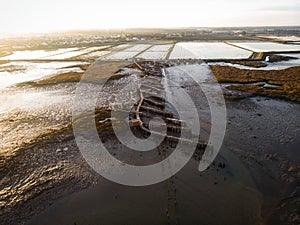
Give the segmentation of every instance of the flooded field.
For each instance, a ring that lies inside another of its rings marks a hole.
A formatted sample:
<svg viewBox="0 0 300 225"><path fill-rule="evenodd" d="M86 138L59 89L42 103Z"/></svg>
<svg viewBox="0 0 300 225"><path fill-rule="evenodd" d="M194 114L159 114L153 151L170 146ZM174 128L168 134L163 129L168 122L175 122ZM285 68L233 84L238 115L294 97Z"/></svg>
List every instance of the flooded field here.
<svg viewBox="0 0 300 225"><path fill-rule="evenodd" d="M128 52L140 52L145 50L151 47L151 45L147 44L136 44L138 45L134 45L128 48L127 47L125 51Z"/></svg>
<svg viewBox="0 0 300 225"><path fill-rule="evenodd" d="M118 59L121 60L126 59L133 58L140 54L142 52L151 47L151 45L143 44L138 44L136 45L130 46L125 45L118 47L114 48L114 50L119 49L123 49L124 46L125 48L125 49L120 51L114 52L111 54L105 57L105 59L110 59L114 60Z"/></svg>
<svg viewBox="0 0 300 225"><path fill-rule="evenodd" d="M73 58L79 56L81 56L87 54L91 54L96 51L110 47L111 46L102 46L100 47L96 47L86 48L75 51L65 53L61 54L54 55L45 57L42 58L45 59L51 59L55 60L66 59Z"/></svg>
<svg viewBox="0 0 300 225"><path fill-rule="evenodd" d="M46 60L59 60L68 59L79 56L83 55L104 49L109 47L111 46L99 46L101 47L81 48L69 48L59 49L55 51L36 50L32 51L27 50L25 51L14 51L11 55L0 58L0 60L33 60L37 59L41 60L45 59Z"/></svg>
<svg viewBox="0 0 300 225"><path fill-rule="evenodd" d="M111 54L107 56L105 56L105 59L116 60L121 60L133 58L139 54L140 54L140 52L128 51L119 51L121 52L116 52Z"/></svg>
<svg viewBox="0 0 300 225"><path fill-rule="evenodd" d="M154 59L152 60L159 59L165 59L167 56L172 45L154 45L142 53L137 56L136 57L136 58L149 59Z"/></svg>
<svg viewBox="0 0 300 225"><path fill-rule="evenodd" d="M101 58L99 57L103 58L102 57L107 55L111 53L112 52L108 51L103 50L101 51L97 51L90 53L82 55L76 58L79 59L87 60L91 59L95 60Z"/></svg>
<svg viewBox="0 0 300 225"><path fill-rule="evenodd" d="M296 52L300 51L300 47L299 45L287 44L283 44L267 42L229 42L233 45L246 49L250 51L257 52L294 52L292 51Z"/></svg>
<svg viewBox="0 0 300 225"><path fill-rule="evenodd" d="M30 50L22 51L16 51L12 54L8 56L0 58L2 59L0 60L26 60L39 59L45 57L49 57L55 55L65 54L67 52L71 52L79 49L77 48L67 48L65 49L60 49L56 51L47 51L43 50L29 51Z"/></svg>
<svg viewBox="0 0 300 225"><path fill-rule="evenodd" d="M190 43L176 43L175 47L170 56L170 59L185 59L189 58L204 59L245 59L249 58L252 53L253 52L249 51L241 49L228 45L229 44L219 42L219 43L215 42L211 43L203 42L202 43L198 42L192 42Z"/></svg>
<svg viewBox="0 0 300 225"><path fill-rule="evenodd" d="M166 52L174 45L168 44L164 44L166 45L153 45L151 48L147 49L147 52Z"/></svg>
<svg viewBox="0 0 300 225"><path fill-rule="evenodd" d="M149 59L153 59L155 60L160 59L164 59L166 57L167 53L168 52L151 51L147 51L145 52L144 52L136 56L136 58Z"/></svg>
<svg viewBox="0 0 300 225"><path fill-rule="evenodd" d="M294 36L276 36L270 35L268 36L261 36L259 37L267 38L272 40L276 39L275 40L285 41L296 42L300 41L300 37Z"/></svg>
<svg viewBox="0 0 300 225"><path fill-rule="evenodd" d="M300 48L298 45L288 44L282 44L270 42L189 42L179 42L171 44L154 44L156 43L143 44L139 43L135 44L124 44L112 46L108 45L84 48L66 48L53 51L38 50L30 51L15 51L10 55L0 58L0 60L54 60L77 59L85 60L90 59L115 60L134 59L132 58L155 60L160 60L169 57L169 59L191 59L214 60L236 60L240 59L244 60L249 58L255 52L279 52L299 52Z"/></svg>
<svg viewBox="0 0 300 225"><path fill-rule="evenodd" d="M116 47L112 48L113 51L111 55L103 58L106 59L124 59L129 58L150 59L157 60L165 58L168 55L170 55L169 59L187 59L191 58L196 59L246 59L251 56L252 52L228 45L228 44L220 42L215 42L211 43L207 42L195 42L187 43L181 42L183 43L177 43L173 49L173 45L168 44L164 45L149 45L141 44L134 46L123 45Z"/></svg>

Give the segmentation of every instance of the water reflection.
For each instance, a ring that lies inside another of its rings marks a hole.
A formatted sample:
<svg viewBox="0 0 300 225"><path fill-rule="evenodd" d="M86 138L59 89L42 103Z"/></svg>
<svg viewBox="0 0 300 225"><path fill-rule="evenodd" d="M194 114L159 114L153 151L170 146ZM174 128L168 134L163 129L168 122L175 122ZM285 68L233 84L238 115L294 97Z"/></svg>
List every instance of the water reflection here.
<svg viewBox="0 0 300 225"><path fill-rule="evenodd" d="M67 67L73 66L84 63L80 62L51 62L45 63L23 62L13 62L9 63L0 65L0 88L4 88L18 83L23 82L39 79L53 75L61 73L73 71L74 72L83 72L79 67L69 68L64 68Z"/></svg>

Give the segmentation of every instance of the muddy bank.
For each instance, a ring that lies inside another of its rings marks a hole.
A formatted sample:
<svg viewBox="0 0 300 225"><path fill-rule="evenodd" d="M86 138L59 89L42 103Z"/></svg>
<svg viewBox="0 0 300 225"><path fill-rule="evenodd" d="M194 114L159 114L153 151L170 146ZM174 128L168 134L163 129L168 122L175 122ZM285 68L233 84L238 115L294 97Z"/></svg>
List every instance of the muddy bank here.
<svg viewBox="0 0 300 225"><path fill-rule="evenodd" d="M213 224L250 224L298 224L299 210L299 156L298 152L300 128L296 121L300 116L299 104L270 98L254 97L235 101L227 101L228 119L228 126L224 143L220 153L217 158L207 171L200 173L197 169L201 155L195 155L183 170L170 179L159 184L141 188L134 188L119 185L106 180L94 173L81 156L74 139L70 125L71 114L67 111L54 114L54 119L61 114L67 116L60 120L66 122L61 128L48 131L45 135L32 137L30 142L21 141L18 146L9 157L2 158L0 171L1 203L0 219L7 224L122 224L126 221L132 224L194 224L198 222ZM119 90L126 84L136 82L135 78L121 76L122 78L114 80L99 99L99 108L96 112L96 122L99 134L113 156L126 162L142 165L162 160L158 150L145 153L133 152L123 146L111 131L111 122L104 119L111 117L109 103L115 101ZM36 113L29 117L28 111L24 111L15 122L12 114L1 122L4 128L18 134L17 139L29 131L45 125L39 123L35 124ZM206 121L210 118L206 108L207 102L204 95L194 83L184 78L180 86L189 93L198 109L202 121ZM65 83L63 81L56 84L36 86L26 85L21 88L36 90L67 89L69 93L74 93L75 82ZM205 141L210 127L210 123L201 123L206 126L201 135ZM28 116L28 126L23 127L18 125ZM114 73L121 68L107 64L107 69L112 68ZM172 152L173 146L167 146L166 152ZM108 76L107 70L100 76ZM249 77L255 80L257 76Z"/></svg>
<svg viewBox="0 0 300 225"><path fill-rule="evenodd" d="M96 184L100 178L89 166L83 158L76 145L71 124L69 123L64 127L53 129L46 133L41 134L29 142L20 144L18 148L0 155L0 161L1 165L0 174L0 185L1 189L0 194L0 219L7 224L24 224L27 219L42 211L58 199ZM110 111L105 108L95 111L96 121L101 121L110 116ZM111 122L97 123L97 127L99 130L112 132ZM85 117L92 115L84 115Z"/></svg>
<svg viewBox="0 0 300 225"><path fill-rule="evenodd" d="M197 221L213 224L220 224L220 220L226 224L297 224L299 212L299 175L300 169L297 165L299 158L297 150L300 127L293 122L299 115L299 105L278 100L263 98L253 98L236 101L228 101L228 128L223 146L217 158L207 171L201 173L197 172L198 161L196 156L189 162L184 169L170 179L160 184L139 188L122 186L100 178L96 184L85 190L65 197L56 202L42 213L32 218L28 224L95 224L121 224L125 221L129 221L133 224L193 224ZM122 145L111 132L105 132L103 138L112 155L123 161L139 164L147 163L160 158L156 151L146 155L140 153L134 154ZM154 213L157 217L151 217Z"/></svg>
<svg viewBox="0 0 300 225"><path fill-rule="evenodd" d="M35 142L26 145L22 147L12 156L3 160L0 171L1 177L1 190L0 194L1 202L1 210L0 217L2 222L6 224L24 224L27 218L32 216L46 207L57 199L73 192L80 190L89 186L96 181L96 177L82 158L78 151L74 142L71 127L59 131L55 134L50 134L46 136L40 137Z"/></svg>
<svg viewBox="0 0 300 225"><path fill-rule="evenodd" d="M252 183L241 184L237 177L241 170L241 162L230 163L232 154L226 152L218 157L208 170L201 174L197 170L202 153L195 155L185 168L176 175L164 182L146 187L137 188L124 186L102 179L93 187L62 199L55 203L44 212L30 220L28 224L36 224L40 223L47 224L99 224L121 224L125 221L131 224L194 224L199 221L206 223L219 224L221 219L226 224L257 224L260 220L260 204L261 200L259 192L253 188ZM100 130L99 135L104 144L113 156L125 163L136 165L147 165L160 161L171 153L176 146L165 144L149 152L136 152L121 144L113 132ZM205 121L210 117L206 111L208 104L204 96L191 79L186 78L177 85L183 85L192 97L201 115L201 121ZM243 207L244 202L248 202L247 207ZM238 216L231 216L238 211ZM172 77L172 70L168 72ZM194 67L199 68L200 64ZM155 213L156 217L151 216Z"/></svg>
<svg viewBox="0 0 300 225"><path fill-rule="evenodd" d="M72 103L77 81L83 74L70 72L61 74L11 87L0 90L1 94L0 100L5 102L0 107L1 118L0 123L1 138L0 159L0 219L7 224L24 224L27 218L44 209L55 200L70 193L86 188L96 181L96 177L82 158L75 144L71 125L72 119ZM120 67L129 64L122 62L108 62L110 63L94 76L100 79L104 76L110 76L114 77L103 92L102 97L106 99L113 98L119 90L119 85L126 82L128 73L121 71L117 73ZM97 114L101 121L106 114L105 110L100 110ZM106 101L99 100L100 106L108 106ZM70 75L74 74L75 79Z"/></svg>
<svg viewBox="0 0 300 225"><path fill-rule="evenodd" d="M228 89L233 90L237 90L259 95L289 99L289 100L300 101L300 79L299 75L300 71L300 67L294 67L282 70L272 70L268 71L262 70L254 70L240 69L232 67L226 66L212 66L211 67L217 79L221 83L227 83L238 84L236 85L231 85L227 86ZM264 82L269 85L256 84L260 82ZM246 84L253 84L251 85L244 85Z"/></svg>
<svg viewBox="0 0 300 225"><path fill-rule="evenodd" d="M298 120L299 114L299 104L267 98L257 97L236 101L232 101L229 105L229 115L228 119L229 127L227 135L236 138L227 138L226 144L231 151L238 156L244 164L255 181L256 187L261 193L263 199L262 210L262 220L263 224L295 224L299 223L299 208L300 202L299 189L300 173L299 161L300 159L298 150L300 129L299 124L294 122Z"/></svg>

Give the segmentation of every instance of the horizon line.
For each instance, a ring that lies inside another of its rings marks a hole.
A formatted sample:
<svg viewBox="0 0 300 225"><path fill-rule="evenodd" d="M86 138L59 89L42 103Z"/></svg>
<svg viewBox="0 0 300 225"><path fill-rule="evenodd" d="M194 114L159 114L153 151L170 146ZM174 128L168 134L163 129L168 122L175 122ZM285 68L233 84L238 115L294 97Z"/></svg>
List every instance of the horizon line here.
<svg viewBox="0 0 300 225"><path fill-rule="evenodd" d="M175 29L173 30L186 29L211 29L232 28L276 28L287 27L300 28L300 25L258 25L256 26L254 25L236 26L232 25L234 26L188 26L168 27L124 27L104 28L86 28L66 29L53 30L45 31L37 31L19 32L21 33L15 32L1 32L0 30L0 35L4 35L13 36L17 35L38 34L44 34L59 33L64 32L95 31L110 31L131 30L150 30L152 29L157 30L161 29L170 30Z"/></svg>

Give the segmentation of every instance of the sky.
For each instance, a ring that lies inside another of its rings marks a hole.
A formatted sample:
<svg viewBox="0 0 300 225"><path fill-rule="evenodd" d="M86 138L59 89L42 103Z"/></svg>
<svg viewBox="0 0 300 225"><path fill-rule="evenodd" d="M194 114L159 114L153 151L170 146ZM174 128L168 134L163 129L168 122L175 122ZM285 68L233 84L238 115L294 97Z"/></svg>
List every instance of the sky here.
<svg viewBox="0 0 300 225"><path fill-rule="evenodd" d="M18 0L1 0L0 5L0 33L48 32L53 31L81 29L99 29L144 27L147 28L154 27L158 28L163 27L213 27L236 26L277 26L300 25L300 0L194 0L126 0Z"/></svg>

